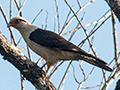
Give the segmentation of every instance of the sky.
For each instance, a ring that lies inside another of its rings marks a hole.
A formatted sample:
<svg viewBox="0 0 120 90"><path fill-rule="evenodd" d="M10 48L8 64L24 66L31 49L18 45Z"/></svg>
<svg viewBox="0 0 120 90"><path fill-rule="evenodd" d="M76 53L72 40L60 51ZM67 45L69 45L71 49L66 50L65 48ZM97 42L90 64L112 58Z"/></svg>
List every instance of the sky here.
<svg viewBox="0 0 120 90"><path fill-rule="evenodd" d="M23 6L22 13L23 17L31 23L32 21L41 9L44 9L33 24L41 28L45 28L46 18L48 14L47 26L47 30L54 31L54 23L56 10L55 5L55 1L53 0L27 0L24 7ZM106 21L102 27L93 35L94 37L93 46L98 57L104 60L108 63L114 58L114 50L113 37L112 26L111 17L110 19ZM0 86L1 90L21 90L21 86L20 81L21 83L20 76L20 72L11 64L6 60L3 60L1 55L0 57L0 73L1 71L0 80ZM82 21L83 25L85 25L92 22L97 20L105 14L110 9L106 2L103 0L96 0L95 2L89 5L78 14L78 16L81 20L84 14L84 17ZM73 77L73 67L74 65L76 78L80 81L83 80L83 75L79 67L80 61L74 61L70 67L66 78L64 82L63 89L61 87L61 90L77 90L78 86ZM101 69L96 67L91 75L87 81L81 86L86 87L97 85L101 82L103 76L102 71ZM58 0L58 5L60 24L60 30L61 30L64 23L69 12L69 7L65 4L64 0ZM59 68L52 77L51 80L57 89L61 80L70 61L65 61ZM78 45L82 40L86 38L86 37L82 29L79 29L74 36L71 41L73 44ZM1 12L0 13L0 28L3 34L10 40L10 34ZM1 0L0 3L9 21L10 12L9 11L10 7L9 0ZM73 20L70 25L66 28L63 34L75 28L78 23L76 19L73 19ZM85 71L86 75L88 75L93 66L83 61L82 66ZM35 88L29 81L25 80L24 82L25 90L35 90ZM68 0L69 3L75 11L77 11L79 7L78 8L77 0ZM17 10L14 0L12 2L12 17L16 16L18 11ZM120 31L119 29L120 27L118 19L116 18L117 31L118 41L118 45L119 47L120 46L120 42L119 44L120 39L119 34L120 36ZM13 28L14 35L16 39L16 43L21 37L20 33L17 30ZM37 55L31 50L31 53L33 61L36 62L41 57ZM116 83L119 78L119 76L110 86L107 90L111 90L115 89ZM89 50L89 45L87 40L86 42L81 49L85 50L87 53ZM22 39L17 48L21 48L26 46L26 44L23 39ZM82 6L88 2L88 0L80 0ZM86 27L87 32L90 32L93 27L94 26L88 26L90 27ZM64 36L65 39L69 40L71 34L69 35ZM22 50L23 53L27 56L28 56L27 50ZM56 29L55 32L58 33L58 25L56 25ZM88 90L97 90L100 88L94 88L90 89ZM73 14L71 11L70 18ZM111 73L107 72L107 76ZM113 64L109 67L113 67L114 63ZM120 48L118 47L118 52L119 50L120 52ZM93 54L92 52L91 50L91 54Z"/></svg>

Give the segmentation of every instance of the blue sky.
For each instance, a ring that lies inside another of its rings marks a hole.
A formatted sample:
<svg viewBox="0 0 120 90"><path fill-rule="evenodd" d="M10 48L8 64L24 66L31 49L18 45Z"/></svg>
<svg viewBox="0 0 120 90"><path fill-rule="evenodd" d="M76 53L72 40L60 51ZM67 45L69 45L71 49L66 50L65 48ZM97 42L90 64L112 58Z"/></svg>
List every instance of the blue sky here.
<svg viewBox="0 0 120 90"><path fill-rule="evenodd" d="M43 9L42 13L39 16L34 23L34 25L35 25L42 28L42 24L46 22L45 21L47 15L46 11L48 12L48 16L47 29L53 31L54 29L55 12L56 12L54 0L38 0L34 1L32 0L26 1L24 8L23 6L22 13L23 17L27 19L30 23L31 22L40 10ZM104 60L108 63L114 58L113 38L112 25L111 18L92 36L94 36L94 40L93 45L98 56L100 58ZM0 56L1 60L0 61L0 73L1 71L0 80L0 84L1 90L21 90L20 79L20 72L11 64L7 61L2 59L2 56ZM106 2L103 0L96 0L94 3L88 6L84 9L78 15L79 18L82 18L84 11L85 13L84 18L82 22L84 26L85 25L92 22L97 20L102 16L110 9ZM83 87L87 87L96 85L100 84L101 81L103 76L101 69L100 69L96 67L93 72L89 79L83 84ZM73 77L73 70L72 66L71 66L64 82L64 86L63 90L77 90L78 86ZM57 88L59 84L70 61L66 61L55 73L51 79L51 80ZM58 0L59 11L60 17L60 29L62 29L62 25L63 26L69 10L68 6L62 1ZM77 45L84 39L86 38L86 37L82 29L79 29L76 33L71 42ZM0 28L3 34L10 40L10 34L6 24L1 13L0 14ZM75 67L75 73L78 80L80 81L83 79L83 75L80 70L79 65L80 61L75 61L71 64ZM2 6L9 21L9 0L8 2L5 0L1 0L0 3ZM66 32L71 30L75 28L78 22L77 22L75 18L71 23L66 29L63 33L63 34ZM82 65L84 69L86 74L88 75L93 66L87 63L83 62ZM29 81L25 80L25 90L34 90L35 88ZM78 8L76 0L68 0L68 1L74 10L77 11L79 7ZM119 38L120 30L119 31L120 26L118 20L116 19L117 30L118 40L118 46L119 46L120 46L119 40L120 42L120 36ZM13 0L12 15L12 17L15 17L17 13L17 9L15 4ZM21 37L20 33L15 29L13 29L14 34L16 39L17 42ZM31 50L33 61L37 62L37 61L40 57L33 52ZM87 41L86 42L82 48L83 49L84 49L87 53L89 49L89 45ZM111 85L109 89L107 90L112 90L115 88L118 77ZM22 47L26 46L26 44L23 39L22 40L18 46L18 48L22 48ZM80 0L82 6L89 1L87 0ZM93 26L92 26L90 26L85 28L89 33ZM70 37L70 35L67 35L63 37L67 39L67 41ZM27 56L28 56L27 52L28 51L24 50L22 52ZM58 33L58 29L56 25L56 31L54 32ZM88 89L91 90L97 90L100 88L96 88L94 89ZM107 72L107 76L111 73ZM114 63L110 66L113 67ZM120 51L119 49L120 48L118 47L118 51ZM72 12L70 16L74 15L72 14ZM45 25L43 25L44 29Z"/></svg>

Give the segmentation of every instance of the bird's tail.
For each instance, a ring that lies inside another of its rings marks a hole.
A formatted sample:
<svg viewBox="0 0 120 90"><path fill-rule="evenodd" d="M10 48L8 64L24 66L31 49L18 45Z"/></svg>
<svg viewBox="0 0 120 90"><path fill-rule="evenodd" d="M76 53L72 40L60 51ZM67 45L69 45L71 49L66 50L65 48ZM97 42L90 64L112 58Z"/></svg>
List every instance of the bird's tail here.
<svg viewBox="0 0 120 90"><path fill-rule="evenodd" d="M112 72L113 71L109 66L108 67L106 62L102 60L97 57L94 56L90 54L86 55L84 55L82 56L84 61L88 62L89 63L99 67L108 71ZM86 52L86 54L87 54L87 53Z"/></svg>

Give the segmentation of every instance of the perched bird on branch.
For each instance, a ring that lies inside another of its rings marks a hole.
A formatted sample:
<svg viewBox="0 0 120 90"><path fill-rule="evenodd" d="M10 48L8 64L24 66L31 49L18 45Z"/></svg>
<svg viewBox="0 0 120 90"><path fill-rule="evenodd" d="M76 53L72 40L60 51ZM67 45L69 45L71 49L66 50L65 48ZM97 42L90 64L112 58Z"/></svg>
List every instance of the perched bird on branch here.
<svg viewBox="0 0 120 90"><path fill-rule="evenodd" d="M39 55L45 59L47 63L47 68L48 66L46 73L48 73L48 70L59 61L62 60L66 61L67 60L83 60L89 63L94 65L111 72L112 70L108 65L107 67L107 63L99 58L92 55L79 48L79 47L66 40L62 37L55 33L47 30L42 29L29 23L28 21L21 17L14 17L16 18L12 18L9 23L8 26L11 26L19 30L19 31L27 44L35 53Z"/></svg>

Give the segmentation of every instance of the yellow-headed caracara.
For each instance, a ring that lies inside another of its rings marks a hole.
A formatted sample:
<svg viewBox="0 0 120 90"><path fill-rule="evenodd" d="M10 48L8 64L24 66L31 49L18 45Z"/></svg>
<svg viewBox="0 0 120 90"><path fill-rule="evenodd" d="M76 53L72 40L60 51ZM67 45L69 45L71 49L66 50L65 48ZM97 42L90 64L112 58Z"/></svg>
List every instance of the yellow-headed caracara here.
<svg viewBox="0 0 120 90"><path fill-rule="evenodd" d="M47 68L48 66L47 73L51 66L55 65L58 61L63 60L83 60L89 63L94 65L111 72L112 70L111 68L106 65L108 64L99 58L87 53L83 50L81 49L77 46L66 40L62 37L53 32L46 30L44 30L40 28L29 23L28 21L21 17L16 17L12 19L11 19L8 25L9 26L11 26L19 30L19 31L29 47L36 53L45 59L47 63Z"/></svg>

